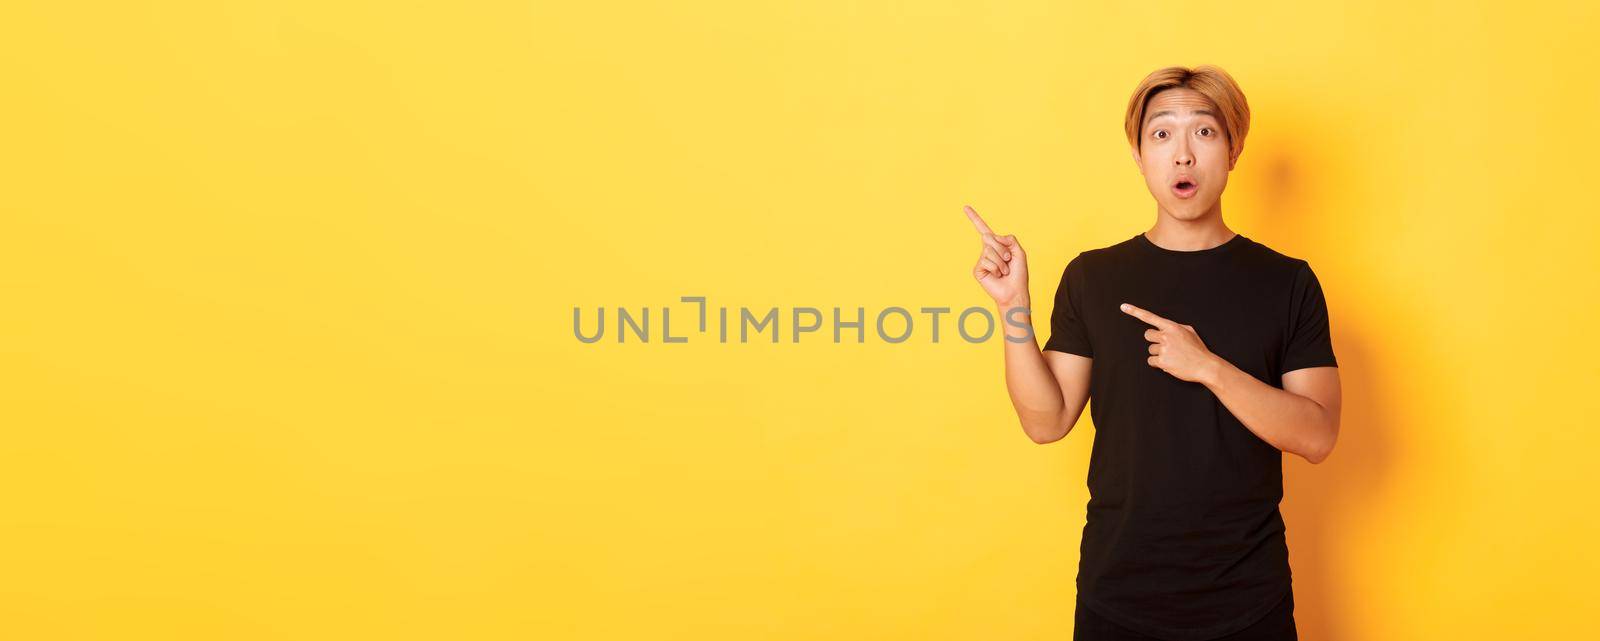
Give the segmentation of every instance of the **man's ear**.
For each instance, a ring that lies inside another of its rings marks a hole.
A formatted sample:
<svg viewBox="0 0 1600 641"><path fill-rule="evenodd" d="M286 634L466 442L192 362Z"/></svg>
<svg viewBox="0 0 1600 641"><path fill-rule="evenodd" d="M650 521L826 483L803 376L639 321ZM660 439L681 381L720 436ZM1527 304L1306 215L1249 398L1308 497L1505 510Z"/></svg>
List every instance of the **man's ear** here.
<svg viewBox="0 0 1600 641"><path fill-rule="evenodd" d="M1143 174L1143 168L1138 147L1130 147L1130 153L1135 163L1141 174Z"/></svg>

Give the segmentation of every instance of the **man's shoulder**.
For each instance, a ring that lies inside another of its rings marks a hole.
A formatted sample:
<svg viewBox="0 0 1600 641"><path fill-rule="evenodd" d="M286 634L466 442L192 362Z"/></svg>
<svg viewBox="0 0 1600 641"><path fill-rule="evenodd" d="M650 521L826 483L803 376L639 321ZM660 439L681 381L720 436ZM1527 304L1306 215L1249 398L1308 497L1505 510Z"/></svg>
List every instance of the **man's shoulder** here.
<svg viewBox="0 0 1600 641"><path fill-rule="evenodd" d="M1298 273L1301 269L1309 267L1309 262L1301 257L1287 254L1261 242L1251 238L1249 253L1266 265L1291 274Z"/></svg>
<svg viewBox="0 0 1600 641"><path fill-rule="evenodd" d="M1093 274L1103 274L1108 269L1115 272L1116 255L1120 254L1126 241L1106 246L1081 250L1069 256L1060 273L1060 287L1063 289L1084 287L1097 278Z"/></svg>
<svg viewBox="0 0 1600 641"><path fill-rule="evenodd" d="M1082 250L1071 260L1086 264L1108 261L1124 254L1134 248L1135 236L1109 245Z"/></svg>

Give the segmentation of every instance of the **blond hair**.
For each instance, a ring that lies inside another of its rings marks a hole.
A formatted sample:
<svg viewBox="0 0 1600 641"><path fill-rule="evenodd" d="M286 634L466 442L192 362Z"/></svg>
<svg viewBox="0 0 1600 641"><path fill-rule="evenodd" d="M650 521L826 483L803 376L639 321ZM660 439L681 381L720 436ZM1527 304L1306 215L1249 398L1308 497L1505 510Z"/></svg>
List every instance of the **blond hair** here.
<svg viewBox="0 0 1600 641"><path fill-rule="evenodd" d="M1172 88L1187 88L1202 94L1216 106L1229 141L1231 158L1236 160L1241 153L1249 127L1250 111L1243 91L1226 71L1213 65L1201 65L1194 68L1172 66L1156 70L1144 78L1135 90L1128 104L1125 119L1125 129L1130 145L1141 149L1142 138L1140 134L1147 106L1151 98L1160 91Z"/></svg>

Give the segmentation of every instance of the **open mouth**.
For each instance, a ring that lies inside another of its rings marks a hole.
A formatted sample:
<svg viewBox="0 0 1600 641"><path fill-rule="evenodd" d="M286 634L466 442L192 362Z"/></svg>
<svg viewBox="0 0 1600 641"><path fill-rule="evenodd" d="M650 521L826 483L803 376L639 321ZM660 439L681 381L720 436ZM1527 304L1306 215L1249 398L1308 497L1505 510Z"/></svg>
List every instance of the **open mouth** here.
<svg viewBox="0 0 1600 641"><path fill-rule="evenodd" d="M1181 179L1174 183L1172 187L1174 194L1181 198L1190 198L1194 196L1198 189L1198 185L1191 180L1185 179Z"/></svg>

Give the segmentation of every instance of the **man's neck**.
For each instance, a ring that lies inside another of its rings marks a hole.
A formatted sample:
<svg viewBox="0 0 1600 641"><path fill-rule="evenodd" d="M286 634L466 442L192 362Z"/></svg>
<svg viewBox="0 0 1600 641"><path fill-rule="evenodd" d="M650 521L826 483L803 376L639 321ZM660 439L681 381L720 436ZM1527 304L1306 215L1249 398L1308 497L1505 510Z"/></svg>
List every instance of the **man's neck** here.
<svg viewBox="0 0 1600 641"><path fill-rule="evenodd" d="M1208 249L1218 246L1232 239L1237 234L1225 225L1219 211L1215 210L1195 221L1183 221L1159 212L1156 226L1142 233L1152 243L1162 248L1177 251L1192 251Z"/></svg>

